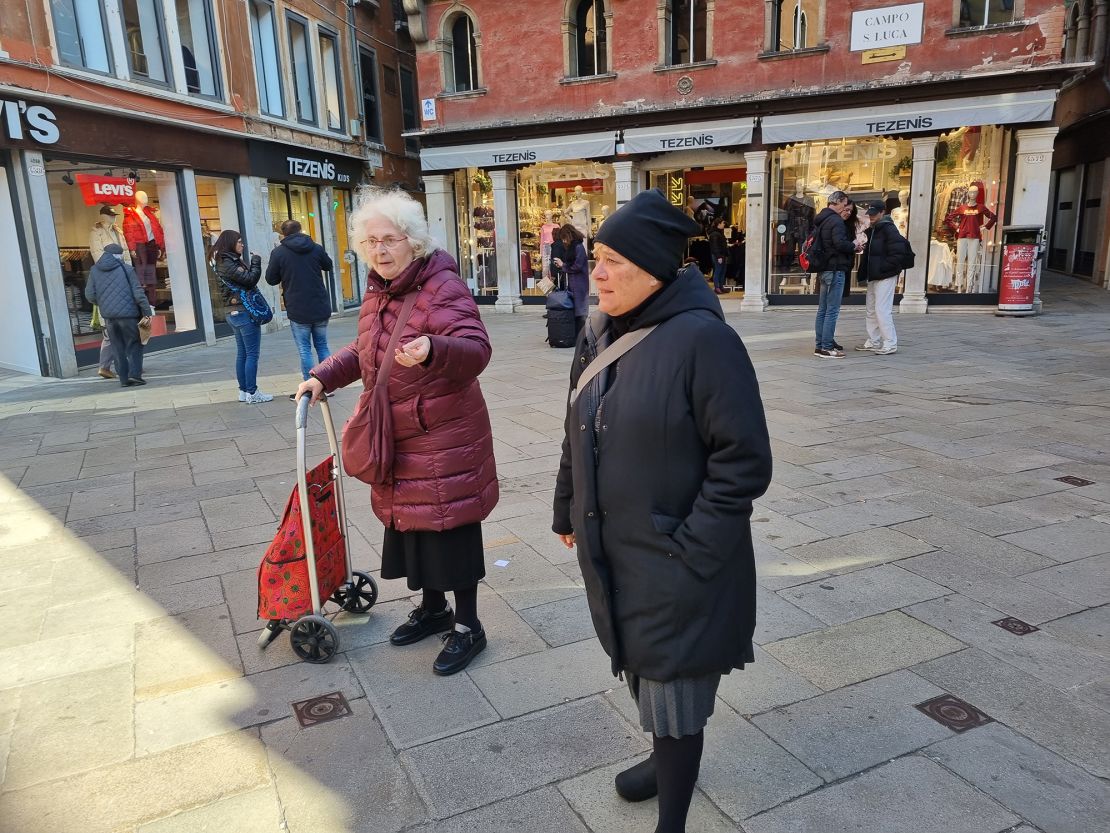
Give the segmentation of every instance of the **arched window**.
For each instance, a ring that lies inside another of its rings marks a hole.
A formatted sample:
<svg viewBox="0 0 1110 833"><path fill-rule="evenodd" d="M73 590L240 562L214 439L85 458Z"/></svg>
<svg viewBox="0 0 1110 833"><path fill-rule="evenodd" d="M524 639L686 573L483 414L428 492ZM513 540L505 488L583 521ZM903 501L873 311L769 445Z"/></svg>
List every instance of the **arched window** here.
<svg viewBox="0 0 1110 833"><path fill-rule="evenodd" d="M796 49L802 49L807 47L807 17L800 4L794 8L794 18L793 22L794 28L794 44Z"/></svg>
<svg viewBox="0 0 1110 833"><path fill-rule="evenodd" d="M445 72L445 85L448 92L465 92L479 89L478 40L473 20L467 13L459 13L449 24L444 52Z"/></svg>
<svg viewBox="0 0 1110 833"><path fill-rule="evenodd" d="M1065 31L1064 62L1073 62L1090 60L1091 26L1091 4L1082 0L1076 0L1069 11Z"/></svg>
<svg viewBox="0 0 1110 833"><path fill-rule="evenodd" d="M667 27L666 48L666 65L676 65L705 61L708 57L707 39L708 23L708 0L668 0L666 7L666 23Z"/></svg>
<svg viewBox="0 0 1110 833"><path fill-rule="evenodd" d="M608 73L607 36L607 25L604 0L581 0L577 5L571 25L571 76L583 77Z"/></svg>

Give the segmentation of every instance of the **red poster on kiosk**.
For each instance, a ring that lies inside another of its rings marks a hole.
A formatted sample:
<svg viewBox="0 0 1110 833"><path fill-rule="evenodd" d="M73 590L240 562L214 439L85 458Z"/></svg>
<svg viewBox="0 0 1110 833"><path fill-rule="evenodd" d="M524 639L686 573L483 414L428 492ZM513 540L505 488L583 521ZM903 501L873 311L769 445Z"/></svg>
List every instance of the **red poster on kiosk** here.
<svg viewBox="0 0 1110 833"><path fill-rule="evenodd" d="M1017 243L1004 245L1003 250L998 306L999 310L1032 310L1035 295L1036 275L1035 271L1038 248L1035 244Z"/></svg>
<svg viewBox="0 0 1110 833"><path fill-rule="evenodd" d="M76 173L74 178L79 186L86 205L106 204L125 205L133 205L135 201L135 182L127 178Z"/></svg>

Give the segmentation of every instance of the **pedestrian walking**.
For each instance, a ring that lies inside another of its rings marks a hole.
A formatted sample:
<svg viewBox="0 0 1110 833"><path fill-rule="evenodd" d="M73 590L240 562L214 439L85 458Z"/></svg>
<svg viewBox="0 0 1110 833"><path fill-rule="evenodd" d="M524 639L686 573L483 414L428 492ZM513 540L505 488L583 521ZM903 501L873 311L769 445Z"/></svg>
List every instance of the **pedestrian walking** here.
<svg viewBox="0 0 1110 833"><path fill-rule="evenodd" d="M243 258L244 241L239 231L228 229L221 232L213 247L212 254L215 270L221 281L224 305L228 312L225 320L232 328L236 342L236 375L239 387L238 401L249 404L260 404L274 400L272 395L258 390L257 379L261 340L261 325L255 322L242 306L240 290L250 290L255 289L261 277L261 257L256 254L252 255L249 265Z"/></svg>
<svg viewBox="0 0 1110 833"><path fill-rule="evenodd" d="M488 643L477 609L477 584L485 575L481 522L497 504L498 492L490 419L477 378L488 364L492 349L476 305L451 256L439 248L430 235L422 207L404 192L369 188L360 193L350 222L353 239L363 242L370 270L355 341L312 369L309 380L299 386L296 396L309 392L314 403L322 394L361 380L365 389L342 437L346 470L372 484L371 505L385 527L381 574L382 579L406 579L409 589L423 591L422 602L390 636L392 645L413 644L437 632L450 631L432 667L437 675L461 672ZM454 591L455 610L448 605L446 592ZM377 432L370 439L358 432Z"/></svg>
<svg viewBox="0 0 1110 833"><path fill-rule="evenodd" d="M708 238L712 268L712 277L714 285L714 292L719 295L725 293L725 277L728 266L728 243L723 232L726 222L725 217L718 217L713 222Z"/></svg>
<svg viewBox="0 0 1110 833"><path fill-rule="evenodd" d="M893 316L893 302L898 277L906 267L906 255L909 245L887 213L883 202L875 201L869 205L866 212L871 221L861 259L858 276L861 283L866 283L866 317L867 339L855 349L863 351L871 351L880 355L889 355L897 352L897 336Z"/></svg>
<svg viewBox="0 0 1110 833"><path fill-rule="evenodd" d="M565 437L555 491L553 530L567 547L576 547L594 627L615 675L624 673L644 730L652 734L652 756L616 776L616 792L633 802L659 795L658 833L682 832L701 763L704 727L711 713L721 676L752 661L756 605L754 556L750 528L752 502L767 490L771 475L771 454L764 412L752 364L737 333L725 323L720 303L695 267L678 270L688 237L697 226L656 189L642 192L610 216L596 237L594 274L600 311L591 316L572 365Z"/></svg>
<svg viewBox="0 0 1110 833"><path fill-rule="evenodd" d="M322 273L333 271L333 262L325 250L303 231L299 221L289 219L281 224L282 241L271 253L265 276L268 284L282 286L286 314L289 320L291 332L300 356L302 378L307 380L312 367L330 356L327 340L327 326L333 308L327 284ZM313 362L313 348L317 361Z"/></svg>
<svg viewBox="0 0 1110 833"><path fill-rule="evenodd" d="M102 319L101 328L101 342L98 360L98 376L105 379L117 379L117 374L112 371L112 366L114 362L114 350L112 346L107 326Z"/></svg>
<svg viewBox="0 0 1110 833"><path fill-rule="evenodd" d="M728 263L727 278L732 281L734 285L743 288L745 283L746 236L737 225L732 225L728 248Z"/></svg>
<svg viewBox="0 0 1110 833"><path fill-rule="evenodd" d="M819 277L819 301L815 324L816 345L813 355L823 358L844 358L843 348L835 341L835 330L840 310L846 275L850 271L856 250L854 242L847 235L844 221L850 213L852 204L847 194L838 190L828 195L827 206L815 217L814 234L824 258Z"/></svg>
<svg viewBox="0 0 1110 833"><path fill-rule="evenodd" d="M84 290L85 298L98 306L101 317L109 334L121 386L146 385L142 376L143 364L143 347L140 340L139 325L148 323L153 313L147 297L139 283L134 269L123 261L123 249L119 244L111 243L104 247L104 253L91 269Z"/></svg>
<svg viewBox="0 0 1110 833"><path fill-rule="evenodd" d="M575 330L576 335L581 332L588 314L589 276L588 258L582 234L570 223L561 226L556 236L556 241L552 248L552 271L567 276L567 287L574 302Z"/></svg>

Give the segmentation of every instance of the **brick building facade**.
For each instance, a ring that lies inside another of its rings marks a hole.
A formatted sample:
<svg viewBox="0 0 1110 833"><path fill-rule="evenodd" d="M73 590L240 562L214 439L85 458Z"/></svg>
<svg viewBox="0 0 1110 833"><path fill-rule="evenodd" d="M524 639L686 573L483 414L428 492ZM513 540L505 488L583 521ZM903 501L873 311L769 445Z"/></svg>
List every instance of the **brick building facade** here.
<svg viewBox="0 0 1110 833"><path fill-rule="evenodd" d="M926 311L931 304L992 303L997 297L1002 226L1044 226L1054 138L1053 114L1060 88L1078 69L1064 60L1065 7L1054 0L931 0L906 4L863 0L838 5L812 0L727 3L722 0L555 0L512 5L486 0L404 0L417 49L421 106L421 160L430 213L476 294L506 310L541 295L535 285L545 270L545 225L570 220L590 236L605 216L643 187L656 187L700 218L725 216L737 242L729 283L745 310L814 301L814 282L798 267L797 254L829 192L847 190L856 201L883 199L920 256L900 287L902 311ZM971 233L960 230L959 209L979 205L998 219ZM706 261L706 243L694 238L689 255Z"/></svg>
<svg viewBox="0 0 1110 833"><path fill-rule="evenodd" d="M419 188L417 147L401 133L417 126L415 60L403 14L395 15L397 4L322 0L33 0L5 6L0 25L0 224L4 253L23 268L0 289L0 367L64 377L95 361L100 339L83 296L84 281L106 235L123 236L137 228L140 191L159 223L147 246L123 239L158 312L152 349L214 338L227 332L221 294L209 261L210 245L222 229L241 230L249 249L267 258L282 220L294 218L329 251L337 267L328 280L336 311L359 303L366 272L347 234L347 220L356 187L366 180Z"/></svg>

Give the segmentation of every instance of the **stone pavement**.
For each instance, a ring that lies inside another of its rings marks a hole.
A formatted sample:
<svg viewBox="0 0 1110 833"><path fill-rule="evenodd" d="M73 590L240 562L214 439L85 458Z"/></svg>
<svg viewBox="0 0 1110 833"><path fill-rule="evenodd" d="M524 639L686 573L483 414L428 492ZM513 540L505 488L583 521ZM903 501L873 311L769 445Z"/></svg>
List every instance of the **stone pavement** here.
<svg viewBox="0 0 1110 833"><path fill-rule="evenodd" d="M284 636L262 653L256 648L255 569L296 477L292 403L237 404L230 342L150 356L147 388L126 391L92 376L63 382L6 378L0 396L0 565L8 578L0 594L0 829L6 833L95 833L497 831L628 833L652 830L655 804L626 805L613 794L611 777L649 747L592 633L575 561L548 530L570 353L545 347L539 309L512 316L486 315L496 354L482 381L492 411L503 498L485 528L488 576L479 599L491 646L467 672L443 680L430 673L438 639L396 650L385 639L414 603L403 582L383 582L381 600L368 616L339 616L343 652L326 666L298 663ZM811 311L729 316L753 353L774 438L775 480L754 515L760 587L757 663L725 679L710 727L690 831L938 833L1092 833L1110 828L1110 356L1110 295L1076 282L1055 282L1044 317L1014 321L977 313L898 317L901 351L887 358L854 352L836 363L812 358ZM355 566L377 570L381 528L369 512L367 490L348 481ZM263 338L263 388L287 393L297 381L291 337L281 331ZM972 705L989 721L958 733L914 707L950 693ZM343 693L352 714L303 729L290 704L330 692ZM862 310L848 309L839 336L849 347L862 339ZM352 336L355 321L348 317L332 325L333 345ZM309 443L314 460L327 448L317 416ZM335 398L340 418L350 411L354 390ZM1020 619L1015 634L994 623Z"/></svg>

